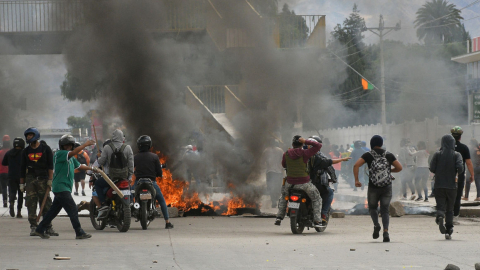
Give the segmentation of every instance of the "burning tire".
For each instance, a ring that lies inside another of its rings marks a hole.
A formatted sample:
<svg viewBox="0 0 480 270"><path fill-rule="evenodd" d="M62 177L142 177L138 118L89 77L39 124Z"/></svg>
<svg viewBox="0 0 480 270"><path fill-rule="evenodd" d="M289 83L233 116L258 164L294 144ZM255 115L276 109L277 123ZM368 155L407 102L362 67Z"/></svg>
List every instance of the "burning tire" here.
<svg viewBox="0 0 480 270"><path fill-rule="evenodd" d="M298 215L292 216L291 215L290 220L291 230L293 234L301 234L304 230L305 226L301 221L301 219L300 214L296 214Z"/></svg>
<svg viewBox="0 0 480 270"><path fill-rule="evenodd" d="M116 211L117 217L116 221L117 229L121 232L127 232L129 229L131 221L131 210L129 206L125 207L124 203L120 200L117 200L117 207Z"/></svg>
<svg viewBox="0 0 480 270"><path fill-rule="evenodd" d="M98 208L92 199L90 202L89 213L90 211L90 219L93 226L96 230L102 230L106 227L107 223L105 220L97 220L98 210Z"/></svg>

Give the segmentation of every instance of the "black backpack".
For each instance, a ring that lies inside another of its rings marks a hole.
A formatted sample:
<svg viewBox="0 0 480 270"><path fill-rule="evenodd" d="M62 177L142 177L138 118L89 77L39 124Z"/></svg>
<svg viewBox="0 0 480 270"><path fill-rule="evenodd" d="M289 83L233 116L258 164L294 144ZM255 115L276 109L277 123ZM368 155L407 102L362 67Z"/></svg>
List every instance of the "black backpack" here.
<svg viewBox="0 0 480 270"><path fill-rule="evenodd" d="M122 180L127 179L128 175L128 161L124 154L123 153L127 145L123 144L119 149L116 149L112 143L107 144L110 146L113 152L110 158L109 169L109 175L112 180Z"/></svg>
<svg viewBox="0 0 480 270"><path fill-rule="evenodd" d="M84 152L83 151L81 152L77 155L77 158L76 158L79 163L82 164L89 165L87 164L86 163L86 159L84 155Z"/></svg>

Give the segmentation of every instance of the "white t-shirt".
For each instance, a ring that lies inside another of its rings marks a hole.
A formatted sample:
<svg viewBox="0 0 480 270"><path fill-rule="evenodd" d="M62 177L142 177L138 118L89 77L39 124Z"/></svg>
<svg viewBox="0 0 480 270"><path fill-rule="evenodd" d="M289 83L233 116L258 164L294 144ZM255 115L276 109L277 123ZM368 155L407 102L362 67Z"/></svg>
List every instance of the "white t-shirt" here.
<svg viewBox="0 0 480 270"><path fill-rule="evenodd" d="M425 150L421 150L417 151L413 150L414 151L409 151L411 156L415 156L416 158L416 166L419 167L427 167L428 169L429 165L428 163L429 153Z"/></svg>
<svg viewBox="0 0 480 270"><path fill-rule="evenodd" d="M282 149L278 147L269 147L264 151L263 155L263 159L266 165L266 170L267 174L268 172L283 173L283 169L281 164L283 155L284 153Z"/></svg>

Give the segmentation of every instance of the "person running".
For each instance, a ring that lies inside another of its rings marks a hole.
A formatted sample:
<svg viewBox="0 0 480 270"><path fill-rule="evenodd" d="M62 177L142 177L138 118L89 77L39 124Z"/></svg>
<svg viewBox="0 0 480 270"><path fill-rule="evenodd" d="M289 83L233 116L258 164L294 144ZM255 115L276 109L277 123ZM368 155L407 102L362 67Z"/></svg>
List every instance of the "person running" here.
<svg viewBox="0 0 480 270"><path fill-rule="evenodd" d="M6 208L9 206L7 204L8 200L8 183L9 181L8 166L4 166L3 164L0 164L0 181L3 200L3 207ZM9 135L4 135L2 139L2 147L0 150L0 160L3 160L6 154L10 149L10 139Z"/></svg>
<svg viewBox="0 0 480 270"><path fill-rule="evenodd" d="M423 140L417 143L418 152L414 149L409 149L409 155L416 157L415 183L416 188L418 196L417 201L422 201L423 199L422 194L422 190L424 192L425 196L424 202L428 202L428 191L427 184L429 176L429 163L428 165L429 154L426 149L426 144Z"/></svg>
<svg viewBox="0 0 480 270"><path fill-rule="evenodd" d="M450 240L453 232L454 206L457 194L457 190L456 177L462 175L464 172L463 160L461 154L455 151L455 138L451 135L444 135L441 140L441 149L434 154L430 163L430 171L435 174L435 196L437 213L436 216L436 223L438 224L440 232L445 235L446 240Z"/></svg>
<svg viewBox="0 0 480 270"><path fill-rule="evenodd" d="M389 208L392 197L392 182L394 179L391 173L396 173L402 171L402 166L393 154L387 151L382 149L383 143L383 138L378 135L374 135L370 141L371 151L363 154L356 162L353 169L355 180L355 185L360 188L362 184L359 180L359 168L366 163L367 163L369 170L369 181L367 193L368 206L370 215L374 225L373 239L378 239L381 228L378 219L379 215L378 210L378 205L380 202L380 211L382 216L383 234L383 242L390 242L389 231Z"/></svg>
<svg viewBox="0 0 480 270"><path fill-rule="evenodd" d="M2 166L8 166L9 187L10 213L11 217L15 217L14 204L15 204L16 196L18 196L17 213L17 218L23 218L21 211L24 199L23 193L20 189L21 161L22 156L22 152L25 147L25 142L22 138L16 137L13 142L13 148L6 153L2 161Z"/></svg>
<svg viewBox="0 0 480 270"><path fill-rule="evenodd" d="M55 196L51 207L35 230L35 235L47 240L50 236L45 232L48 226L59 213L63 207L69 217L76 234L76 239L84 239L91 238L91 235L86 233L81 227L78 217L78 213L77 206L71 194L74 181L74 169L85 170L93 170L93 168L79 163L73 156L79 154L85 147L96 144L94 140L90 140L75 149L75 138L71 135L67 134L62 136L59 141L59 150L55 152L54 161L54 169L53 180L51 184L52 190Z"/></svg>
<svg viewBox="0 0 480 270"><path fill-rule="evenodd" d="M474 174L477 175L477 173L480 173L476 168L478 163L478 158L477 151L479 144L477 140L476 139L472 139L471 138L469 150L470 148L470 155L474 169ZM461 199L467 201L469 200L469 195L472 182L470 181L466 181L465 186L465 196ZM467 173L467 179L470 179L470 174L468 170ZM474 182L477 183L476 176L474 176ZM477 189L478 192L478 185L476 185ZM478 199L478 196L474 197Z"/></svg>
<svg viewBox="0 0 480 270"><path fill-rule="evenodd" d="M281 185L283 177L283 169L281 166L283 151L279 146L278 140L272 139L269 146L264 151L262 157L263 162L266 168L266 177L267 191L270 196L271 202L271 207L276 209L277 205L277 200L281 193Z"/></svg>
<svg viewBox="0 0 480 270"><path fill-rule="evenodd" d="M462 155L463 163L463 168L462 173L458 175L457 190L457 194L455 198L454 213L454 221L455 225L458 225L458 220L460 212L461 198L463 194L463 190L465 185L465 170L466 172L465 164L470 174L470 179L468 180L472 183L474 180L474 176L473 165L471 160L469 148L464 144L460 142L463 132L462 127L456 126L451 129L451 133L455 140L455 151Z"/></svg>
<svg viewBox="0 0 480 270"><path fill-rule="evenodd" d="M415 175L415 162L414 157L410 155L411 148L409 139L402 139L400 144L401 148L399 153L399 157L398 159L404 169L401 175L401 184L403 196L402 199L407 200L407 184L410 189L412 194L409 200L413 200L416 198L415 191L416 191L415 186L413 182Z"/></svg>
<svg viewBox="0 0 480 270"><path fill-rule="evenodd" d="M79 187L80 182L81 183L82 191L82 196L86 196L85 191L85 184L86 172L84 171L79 170L75 170L74 181L75 179L75 190L74 195L77 196L79 195L78 191ZM90 158L88 154L87 154L85 150L82 150L81 152L74 156L80 164L89 165L90 165ZM82 145L76 141L75 146L75 147L79 147Z"/></svg>

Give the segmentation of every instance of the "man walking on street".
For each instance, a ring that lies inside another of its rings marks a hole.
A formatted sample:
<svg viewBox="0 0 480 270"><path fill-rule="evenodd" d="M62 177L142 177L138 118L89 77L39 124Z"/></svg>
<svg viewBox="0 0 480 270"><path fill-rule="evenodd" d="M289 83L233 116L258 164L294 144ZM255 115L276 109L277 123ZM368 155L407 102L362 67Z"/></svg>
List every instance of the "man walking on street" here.
<svg viewBox="0 0 480 270"><path fill-rule="evenodd" d="M381 227L378 221L378 205L380 202L380 211L382 216L383 234L383 242L390 242L389 231L389 208L392 196L392 182L394 179L391 173L396 173L402 171L402 166L392 153L382 149L383 143L383 138L378 135L374 135L370 141L371 151L363 154L361 158L357 160L354 166L355 185L360 188L362 184L359 180L359 169L364 163L368 163L369 173L369 181L367 194L368 206L369 210L374 226L373 238L375 239L379 238L379 234Z"/></svg>
<svg viewBox="0 0 480 270"><path fill-rule="evenodd" d="M3 165L4 164L0 164L0 181L2 193L3 201L3 207L5 208L9 206L7 204L8 200L8 184L9 180L8 173L8 167ZM0 150L0 160L3 160L5 155L10 149L10 138L8 135L4 135L2 141L3 144L1 149Z"/></svg>
<svg viewBox="0 0 480 270"><path fill-rule="evenodd" d="M40 132L34 127L32 127L27 129L24 133L28 146L23 150L21 162L20 189L22 192L26 189L26 205L28 212L28 219L31 229L30 236L35 236L35 230L37 226L37 204L41 207L44 197L48 196L43 211L43 217L50 208L53 202L47 192L48 187L51 187L53 176L53 156L51 148L47 145L41 144L39 140L40 138ZM58 236L58 233L55 232L50 224L48 224L46 233L51 236Z"/></svg>
<svg viewBox="0 0 480 270"><path fill-rule="evenodd" d="M454 224L458 226L458 218L460 213L461 199L462 197L466 179L465 178L465 172L466 170L465 165L466 165L470 174L470 179L467 180L471 183L474 181L474 177L473 162L472 164L469 148L464 144L460 142L463 131L461 127L456 126L451 129L451 133L455 141L455 151L461 154L463 161L463 168L462 172L458 174L457 190L457 194L455 198L454 211Z"/></svg>
<svg viewBox="0 0 480 270"><path fill-rule="evenodd" d="M453 232L453 228L454 206L457 194L456 177L464 174L463 160L461 154L455 151L455 140L453 136L449 135L442 136L441 145L441 150L435 153L430 163L430 171L435 174L435 198L437 205L436 207L437 211L436 222L439 226L440 232L445 235L445 239L450 239Z"/></svg>
<svg viewBox="0 0 480 270"><path fill-rule="evenodd" d="M281 163L283 154L283 150L278 146L279 142L276 140L271 140L269 148L268 146L263 153L263 161L266 167L266 177L267 191L270 196L272 209L277 207L277 200L281 193L281 189L283 174L283 168L281 167Z"/></svg>
<svg viewBox="0 0 480 270"><path fill-rule="evenodd" d="M15 203L16 197L18 194L17 214L17 218L22 218L21 210L23 203L23 191L20 190L21 161L23 149L25 148L25 142L22 138L16 137L13 142L13 149L9 150L5 155L2 161L2 166L8 166L8 170L9 184L8 183L9 190L10 212L11 217L15 217L14 205Z"/></svg>

